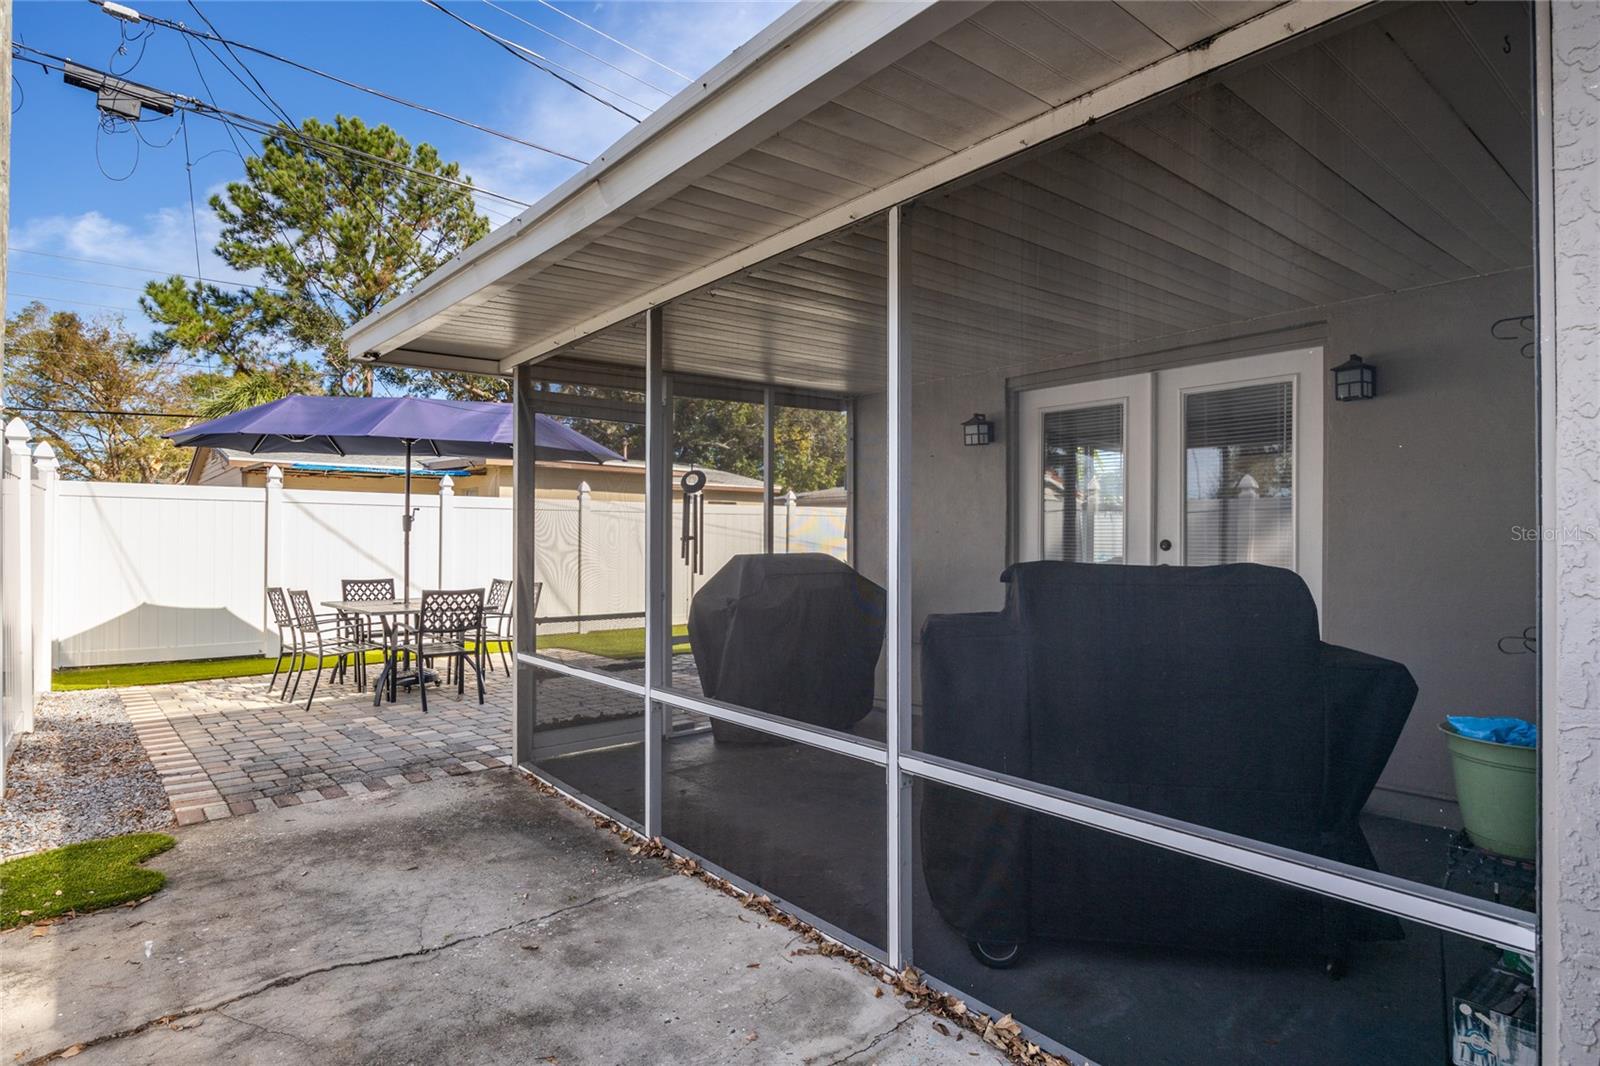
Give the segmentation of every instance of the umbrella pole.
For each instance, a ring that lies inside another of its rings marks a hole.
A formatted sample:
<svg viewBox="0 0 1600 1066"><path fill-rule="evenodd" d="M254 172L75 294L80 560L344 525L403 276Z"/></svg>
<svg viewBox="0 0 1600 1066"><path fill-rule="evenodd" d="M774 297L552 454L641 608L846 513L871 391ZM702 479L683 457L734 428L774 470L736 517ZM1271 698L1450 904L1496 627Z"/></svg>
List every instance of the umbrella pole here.
<svg viewBox="0 0 1600 1066"><path fill-rule="evenodd" d="M412 473L412 442L408 440L405 444L404 501L404 511L402 519L403 535L403 582L400 599L408 601L410 590L411 539L412 525L411 489Z"/></svg>

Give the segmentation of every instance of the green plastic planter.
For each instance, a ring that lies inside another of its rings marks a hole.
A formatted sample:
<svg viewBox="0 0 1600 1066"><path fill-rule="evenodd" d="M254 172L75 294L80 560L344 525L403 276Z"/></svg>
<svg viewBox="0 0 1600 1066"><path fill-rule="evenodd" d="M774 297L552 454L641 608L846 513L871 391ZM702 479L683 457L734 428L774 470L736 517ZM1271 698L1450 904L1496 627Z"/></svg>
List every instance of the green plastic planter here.
<svg viewBox="0 0 1600 1066"><path fill-rule="evenodd" d="M1508 857L1532 860L1536 856L1537 796L1537 749L1467 738L1455 732L1448 723L1440 723L1451 757L1458 802L1465 828L1475 845Z"/></svg>

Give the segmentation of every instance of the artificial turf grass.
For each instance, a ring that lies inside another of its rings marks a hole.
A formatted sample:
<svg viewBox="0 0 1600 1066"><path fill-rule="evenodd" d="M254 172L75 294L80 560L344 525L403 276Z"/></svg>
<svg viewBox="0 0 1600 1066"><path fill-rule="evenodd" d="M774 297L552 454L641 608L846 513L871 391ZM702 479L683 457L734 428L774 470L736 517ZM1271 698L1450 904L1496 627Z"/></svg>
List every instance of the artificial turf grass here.
<svg viewBox="0 0 1600 1066"><path fill-rule="evenodd" d="M538 650L557 649L577 650L607 658L627 660L643 658L645 651L644 628L605 630L580 634L538 635ZM673 626L674 649L688 649L687 625Z"/></svg>
<svg viewBox="0 0 1600 1066"><path fill-rule="evenodd" d="M82 667L55 670L52 679L52 690L62 691L163 684L272 674L275 660L270 657L231 658ZM601 630L582 634L541 635L538 639L540 649L560 648L579 651L614 659L638 659L644 656L644 629ZM675 626L673 630L676 648L687 648L687 626ZM373 652L368 655L369 664L381 662L381 653ZM492 654L499 654L501 644L491 643L488 650ZM332 667L337 659L330 657L323 660L324 667Z"/></svg>
<svg viewBox="0 0 1600 1066"><path fill-rule="evenodd" d="M160 890L165 885L165 874L138 864L173 847L176 839L164 833L138 833L74 844L0 863L0 931L69 913L83 913L143 898Z"/></svg>
<svg viewBox="0 0 1600 1066"><path fill-rule="evenodd" d="M270 657L240 657L230 658L113 665L59 669L52 673L52 690L57 691L164 684L245 676L268 675L273 674L275 660ZM370 663L382 662L381 653L373 652L367 656ZM325 657L321 665L328 668L336 664L337 657ZM286 656L283 661L285 671L288 661Z"/></svg>

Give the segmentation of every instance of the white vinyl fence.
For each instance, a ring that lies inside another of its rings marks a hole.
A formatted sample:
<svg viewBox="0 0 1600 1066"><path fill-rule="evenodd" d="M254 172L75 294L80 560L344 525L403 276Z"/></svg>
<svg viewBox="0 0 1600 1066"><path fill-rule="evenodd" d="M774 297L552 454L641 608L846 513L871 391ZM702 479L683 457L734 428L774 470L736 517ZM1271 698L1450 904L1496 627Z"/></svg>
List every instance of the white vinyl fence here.
<svg viewBox="0 0 1600 1066"><path fill-rule="evenodd" d="M265 604L265 587L307 588L315 602L337 598L343 578L402 577L401 497L396 493L284 489L278 475L264 489L60 481L49 444L30 447L27 426L15 419L6 429L0 515L0 738L8 757L19 734L31 730L34 695L49 688L52 668L268 654L277 650L277 634ZM540 497L535 535L542 592L538 614L553 632L639 626L644 606L645 513L643 501L593 500L585 485L569 499ZM512 500L455 496L447 477L438 495L413 498L412 589L486 587L493 578L514 576ZM680 558L673 576L675 622L684 622L694 590L734 555L764 550L761 506L707 504L703 574L694 575ZM846 559L845 510L798 507L791 497L774 508L774 551L824 551Z"/></svg>
<svg viewBox="0 0 1600 1066"><path fill-rule="evenodd" d="M570 618L643 613L645 600L645 514L643 501L594 501L581 489L572 500L538 499L538 576L542 586L538 615L543 618ZM763 552L763 516L760 505L707 503L705 510L703 572L696 575L678 553L682 531L682 514L674 507L672 584L674 624L685 622L694 591L734 555ZM780 553L823 552L847 560L846 514L843 508L801 507L790 501L774 507L774 550ZM545 632L636 627L643 624L638 618L550 625Z"/></svg>
<svg viewBox="0 0 1600 1066"><path fill-rule="evenodd" d="M402 577L401 497L394 493L285 489L275 477L266 488L59 482L48 553L34 553L34 566L49 558L40 662L63 667L248 655L273 651L276 636L262 596L265 586L308 589L315 601L337 598L342 578ZM644 506L642 501L594 500L583 489L568 499L540 497L536 535L541 596L539 617L567 619L552 631L638 626L639 619L579 622L590 615L642 614L644 603ZM494 578L513 576L512 500L455 496L447 478L439 495L413 498L412 589L485 586ZM679 559L674 577L676 621L684 621L694 589L733 555L763 550L760 506L710 504L706 509L704 575L696 575ZM775 551L826 551L845 558L844 510L788 506L774 508Z"/></svg>
<svg viewBox="0 0 1600 1066"><path fill-rule="evenodd" d="M57 484L57 461L48 442L30 448L28 428L15 418L5 428L0 458L0 795L5 787L4 766L21 735L32 730L35 694L49 688L50 652L46 619L49 603L51 525Z"/></svg>

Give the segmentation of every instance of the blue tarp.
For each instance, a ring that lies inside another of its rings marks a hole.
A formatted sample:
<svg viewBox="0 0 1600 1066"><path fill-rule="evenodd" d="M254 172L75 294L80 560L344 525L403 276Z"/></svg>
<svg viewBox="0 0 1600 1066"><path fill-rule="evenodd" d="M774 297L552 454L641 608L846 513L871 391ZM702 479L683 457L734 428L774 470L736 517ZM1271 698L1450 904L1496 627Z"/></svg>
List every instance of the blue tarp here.
<svg viewBox="0 0 1600 1066"><path fill-rule="evenodd" d="M1502 717L1447 716L1448 724L1461 736L1477 740L1523 747L1535 747L1537 743L1537 726L1520 718Z"/></svg>

